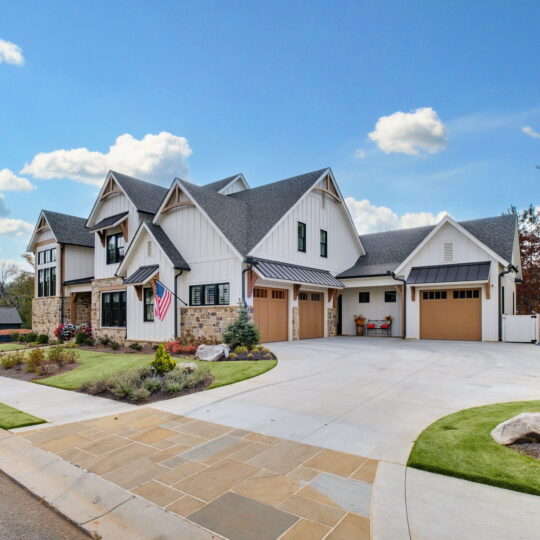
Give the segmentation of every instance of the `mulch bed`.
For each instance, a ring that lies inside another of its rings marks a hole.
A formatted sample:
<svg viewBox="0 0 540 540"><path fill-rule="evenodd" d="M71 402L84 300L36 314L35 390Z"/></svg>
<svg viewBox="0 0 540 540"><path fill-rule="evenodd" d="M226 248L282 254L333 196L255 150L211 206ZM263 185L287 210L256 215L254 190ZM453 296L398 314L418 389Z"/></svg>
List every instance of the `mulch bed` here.
<svg viewBox="0 0 540 540"><path fill-rule="evenodd" d="M182 391L175 393L162 392L162 391L152 393L148 399L139 403L126 399L119 398L110 392L106 392L98 394L90 394L80 389L76 391L82 393L86 393L90 395L96 395L100 397L131 404L132 405L139 405L143 406L153 402L165 400L174 398L202 391L208 388L213 382L213 378L210 378L196 387L188 389L183 389Z"/></svg>
<svg viewBox="0 0 540 540"><path fill-rule="evenodd" d="M507 446L522 454L535 459L540 460L540 442L517 442Z"/></svg>
<svg viewBox="0 0 540 540"><path fill-rule="evenodd" d="M0 376L12 378L19 380L30 382L35 380L42 379L57 375L74 369L78 367L79 363L73 363L64 366L53 371L39 375L33 372L26 372L23 365L16 366L12 368L5 369L0 366Z"/></svg>

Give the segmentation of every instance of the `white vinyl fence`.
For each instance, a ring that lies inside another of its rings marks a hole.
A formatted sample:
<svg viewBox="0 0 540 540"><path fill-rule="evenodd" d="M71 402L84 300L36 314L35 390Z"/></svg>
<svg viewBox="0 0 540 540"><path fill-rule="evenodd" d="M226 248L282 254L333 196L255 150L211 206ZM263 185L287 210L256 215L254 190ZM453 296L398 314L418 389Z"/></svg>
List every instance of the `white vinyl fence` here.
<svg viewBox="0 0 540 540"><path fill-rule="evenodd" d="M503 341L508 342L531 343L537 343L540 337L540 330L539 325L540 317L536 315L503 315L502 328L502 333Z"/></svg>

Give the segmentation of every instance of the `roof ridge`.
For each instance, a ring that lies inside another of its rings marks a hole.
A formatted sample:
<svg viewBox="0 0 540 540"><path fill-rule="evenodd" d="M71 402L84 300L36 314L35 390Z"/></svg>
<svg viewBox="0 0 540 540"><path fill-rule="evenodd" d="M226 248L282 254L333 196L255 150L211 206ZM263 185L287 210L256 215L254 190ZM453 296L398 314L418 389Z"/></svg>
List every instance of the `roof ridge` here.
<svg viewBox="0 0 540 540"><path fill-rule="evenodd" d="M320 173L321 174L325 171L331 169L328 167L303 173L290 177L277 180L263 184L262 185L250 188L244 191L231 194L231 196L237 195L241 193L245 193L246 191L253 192L262 188L269 186L273 186L276 184L282 183L298 179L304 177L308 175L312 175L316 173Z"/></svg>

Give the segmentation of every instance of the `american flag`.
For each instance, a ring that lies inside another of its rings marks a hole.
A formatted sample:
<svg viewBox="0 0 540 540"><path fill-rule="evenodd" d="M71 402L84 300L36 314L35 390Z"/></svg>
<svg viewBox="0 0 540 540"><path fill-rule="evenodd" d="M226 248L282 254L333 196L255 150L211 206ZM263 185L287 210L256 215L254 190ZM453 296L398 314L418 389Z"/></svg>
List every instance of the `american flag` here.
<svg viewBox="0 0 540 540"><path fill-rule="evenodd" d="M170 291L160 282L156 280L155 303L154 308L154 312L157 318L161 321L163 321L167 313L170 306L172 300L172 296Z"/></svg>

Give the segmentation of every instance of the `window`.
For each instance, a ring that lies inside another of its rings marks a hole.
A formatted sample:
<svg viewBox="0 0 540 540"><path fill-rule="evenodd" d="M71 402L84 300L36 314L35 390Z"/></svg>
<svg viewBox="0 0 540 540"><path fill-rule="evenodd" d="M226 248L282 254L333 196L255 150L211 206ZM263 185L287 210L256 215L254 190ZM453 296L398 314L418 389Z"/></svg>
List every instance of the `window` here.
<svg viewBox="0 0 540 540"><path fill-rule="evenodd" d="M306 252L306 224L301 222L298 222L298 251L302 252Z"/></svg>
<svg viewBox="0 0 540 540"><path fill-rule="evenodd" d="M359 303L369 303L370 301L370 293L368 292L360 292L359 295Z"/></svg>
<svg viewBox="0 0 540 540"><path fill-rule="evenodd" d="M396 302L396 291L385 291L384 294L384 299L385 303L391 303Z"/></svg>
<svg viewBox="0 0 540 540"><path fill-rule="evenodd" d="M38 297L43 297L44 295L44 270L39 270L38 273Z"/></svg>
<svg viewBox="0 0 540 540"><path fill-rule="evenodd" d="M102 293L102 308L101 327L126 327L126 291L117 291L119 292Z"/></svg>
<svg viewBox="0 0 540 540"><path fill-rule="evenodd" d="M111 264L118 263L122 261L124 256L124 240L122 234L118 233L107 237L107 243L106 250L107 248L106 263Z"/></svg>
<svg viewBox="0 0 540 540"><path fill-rule="evenodd" d="M312 293L311 296L311 300L314 301L321 301L322 297L321 293Z"/></svg>
<svg viewBox="0 0 540 540"><path fill-rule="evenodd" d="M473 290L454 290L453 293L453 298L456 299L464 299L479 298L479 291L480 290L477 289Z"/></svg>
<svg viewBox="0 0 540 540"><path fill-rule="evenodd" d="M144 288L143 291L143 310L144 308L143 317L145 322L154 322L154 294L152 288Z"/></svg>
<svg viewBox="0 0 540 540"><path fill-rule="evenodd" d="M444 242L443 245L443 262L448 263L452 263L454 259L453 255L454 243L452 242Z"/></svg>
<svg viewBox="0 0 540 540"><path fill-rule="evenodd" d="M432 300L447 299L447 291L424 291L423 294L423 299L426 300Z"/></svg>
<svg viewBox="0 0 540 540"><path fill-rule="evenodd" d="M299 300L308 300L308 294L304 292L302 292L298 294Z"/></svg>
<svg viewBox="0 0 540 540"><path fill-rule="evenodd" d="M259 298L266 298L267 296L267 289L257 288L255 289L254 290L254 297Z"/></svg>
<svg viewBox="0 0 540 540"><path fill-rule="evenodd" d="M285 299L285 291L283 290L272 290L272 299Z"/></svg>
<svg viewBox="0 0 540 540"><path fill-rule="evenodd" d="M43 262L43 253L45 252L41 251L39 252L38 253L38 265L41 265Z"/></svg>
<svg viewBox="0 0 540 540"><path fill-rule="evenodd" d="M49 288L50 296L55 296L56 294L56 267L52 267L50 268L49 269L49 275L50 283Z"/></svg>
<svg viewBox="0 0 540 540"><path fill-rule="evenodd" d="M44 263L48 263L51 262L50 259L50 254L51 256L50 250L46 250L45 252L44 250Z"/></svg>
<svg viewBox="0 0 540 540"><path fill-rule="evenodd" d="M47 268L38 270L38 297L47 297L56 295L56 267Z"/></svg>
<svg viewBox="0 0 540 540"><path fill-rule="evenodd" d="M328 255L327 234L327 231L321 229L320 232L320 256L326 258Z"/></svg>
<svg viewBox="0 0 540 540"><path fill-rule="evenodd" d="M56 262L56 248L54 248L50 250L51 252L51 256L50 258L51 262Z"/></svg>
<svg viewBox="0 0 540 540"><path fill-rule="evenodd" d="M193 306L222 305L229 305L229 283L223 283L219 284L198 285L190 287L190 305Z"/></svg>

